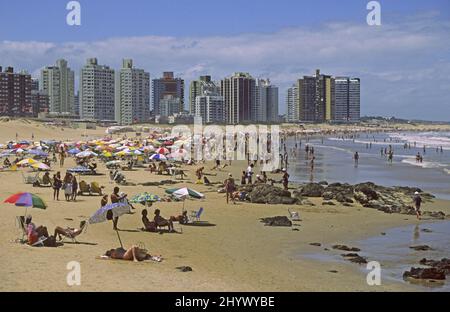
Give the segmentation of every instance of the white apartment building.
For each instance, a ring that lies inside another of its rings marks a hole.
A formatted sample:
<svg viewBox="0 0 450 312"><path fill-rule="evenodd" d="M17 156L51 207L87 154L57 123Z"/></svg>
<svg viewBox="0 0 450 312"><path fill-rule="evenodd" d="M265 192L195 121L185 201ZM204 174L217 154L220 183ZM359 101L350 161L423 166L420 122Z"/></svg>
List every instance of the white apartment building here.
<svg viewBox="0 0 450 312"><path fill-rule="evenodd" d="M352 122L356 122L360 121L360 78L339 77L335 77L335 109L334 120L337 121Z"/></svg>
<svg viewBox="0 0 450 312"><path fill-rule="evenodd" d="M115 102L115 120L122 125L129 125L135 123L140 123L148 121L150 113L150 74L141 69L133 68L133 61L130 59L124 59L122 69L116 73Z"/></svg>
<svg viewBox="0 0 450 312"><path fill-rule="evenodd" d="M298 122L300 118L299 116L298 97L298 89L294 84L293 86L287 89L286 101L287 111L287 122Z"/></svg>
<svg viewBox="0 0 450 312"><path fill-rule="evenodd" d="M222 96L207 91L206 90L202 96L196 96L195 100L194 113L195 117L201 117L203 123L222 123L225 121L224 106L224 100Z"/></svg>
<svg viewBox="0 0 450 312"><path fill-rule="evenodd" d="M81 69L80 80L80 115L81 119L112 121L115 120L115 79L114 70L107 66L99 65L96 58L87 59L86 65Z"/></svg>
<svg viewBox="0 0 450 312"><path fill-rule="evenodd" d="M41 87L41 91L45 92L49 98L49 111L53 113L74 113L74 73L67 65L67 61L63 59L58 59L55 66L49 66L41 70L41 79L40 83Z"/></svg>

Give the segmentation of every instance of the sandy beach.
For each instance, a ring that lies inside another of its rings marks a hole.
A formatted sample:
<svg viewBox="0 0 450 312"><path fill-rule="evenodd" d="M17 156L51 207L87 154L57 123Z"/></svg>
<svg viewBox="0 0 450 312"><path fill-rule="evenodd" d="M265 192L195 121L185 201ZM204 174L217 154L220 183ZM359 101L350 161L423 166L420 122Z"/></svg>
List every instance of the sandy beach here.
<svg viewBox="0 0 450 312"><path fill-rule="evenodd" d="M255 204L249 203L226 204L225 195L217 193L217 187L195 184L195 166L184 166L188 178L170 187L187 186L205 194L205 200L186 200L186 210L206 209L201 219L209 222L212 226L184 226L176 224L175 229L182 233L154 233L142 232L141 211L144 207L136 204L136 214L122 216L119 221L120 234L125 247L142 242L151 253L161 254L164 260L160 263L154 262L135 263L131 262L95 259L107 250L118 246L117 237L110 222L92 225L78 239L80 244L67 243L57 248L35 248L14 242L21 234L14 218L24 213L24 208L0 203L0 242L1 246L0 263L1 291L401 291L414 291L418 289L408 284L383 280L382 286L368 286L359 265L321 262L304 258L298 255L316 252L335 244L349 244L353 241L377 235L389 228L416 224L420 222L413 216L398 214L386 214L374 209L367 209L360 206L346 207L339 204L332 206L322 206L322 200L310 199L316 206ZM45 225L51 233L56 226L66 226L77 227L80 221L89 218L100 206L100 196L79 196L76 202L65 202L63 194L60 201L54 201L52 188L34 188L23 183L20 171L27 172L27 168L13 172L0 172L0 193L2 202L8 196L18 192L32 192L43 198L49 207L45 210L29 209L35 223ZM17 132L20 139L30 139L33 134L35 141L47 139L64 140L85 140L89 138L102 138L105 134L105 128L90 130L65 129L19 120L0 123L0 142L4 143L15 138ZM269 227L262 224L258 218L274 216L288 216L288 208L299 212L302 220L296 227ZM230 171L238 181L240 174L247 166L246 162L234 161L232 167L212 171L213 164L207 162L205 171L212 182L223 182ZM124 173L128 181L136 184L170 179L170 176L158 176L142 169ZM99 161L98 176L83 176L79 178L88 182L96 181L105 187L106 194L111 194L114 186L109 180L108 171ZM66 278L68 271L66 267L71 260L81 263L81 286L67 286ZM161 196L169 186L121 186L121 190L131 196L145 191ZM183 202L162 202L154 204L153 208L159 208L164 217L180 214ZM450 201L435 200L424 204L423 211L441 211L450 215ZM76 166L72 158L67 158L63 169L55 163L51 169L64 173L68 168ZM193 272L181 272L175 268L182 266L192 266ZM322 243L321 247L311 246L310 243Z"/></svg>

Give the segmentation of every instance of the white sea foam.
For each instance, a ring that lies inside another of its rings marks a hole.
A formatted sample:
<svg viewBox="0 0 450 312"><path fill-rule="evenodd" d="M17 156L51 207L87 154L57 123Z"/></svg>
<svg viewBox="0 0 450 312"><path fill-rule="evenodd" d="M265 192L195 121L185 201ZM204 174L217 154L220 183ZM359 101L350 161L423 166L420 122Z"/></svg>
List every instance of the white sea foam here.
<svg viewBox="0 0 450 312"><path fill-rule="evenodd" d="M401 140L412 144L416 141L416 146L419 147L425 146L434 148L441 147L445 150L450 150L450 133L446 132L425 132L421 133L396 133L390 134L390 138Z"/></svg>
<svg viewBox="0 0 450 312"><path fill-rule="evenodd" d="M447 166L447 165L436 162L430 161L416 162L416 161L415 157L409 157L402 160L402 163L406 163L407 164L416 166L424 168L442 168L445 170Z"/></svg>

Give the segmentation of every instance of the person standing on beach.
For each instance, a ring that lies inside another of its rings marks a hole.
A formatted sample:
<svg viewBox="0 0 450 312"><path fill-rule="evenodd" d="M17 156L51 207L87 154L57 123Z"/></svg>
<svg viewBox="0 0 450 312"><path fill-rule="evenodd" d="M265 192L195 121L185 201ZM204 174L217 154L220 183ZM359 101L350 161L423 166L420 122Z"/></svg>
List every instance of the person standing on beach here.
<svg viewBox="0 0 450 312"><path fill-rule="evenodd" d="M354 157L355 168L358 167L359 159L359 153L357 152L356 151L354 155L353 159Z"/></svg>
<svg viewBox="0 0 450 312"><path fill-rule="evenodd" d="M57 172L53 177L53 186L54 193L53 195L55 201L55 199L59 201L59 193L60 189L62 186L62 182L60 172Z"/></svg>
<svg viewBox="0 0 450 312"><path fill-rule="evenodd" d="M120 191L119 187L115 187L112 194L110 195L111 201L112 204L121 202L123 200L128 196L125 194L121 196L120 194L119 196L119 191ZM117 226L119 217L114 217L113 222L113 228L114 230L118 230Z"/></svg>
<svg viewBox="0 0 450 312"><path fill-rule="evenodd" d="M415 206L415 210L417 217L418 220L421 220L421 206L422 200L420 195L419 192L416 191L414 194L415 195L413 199Z"/></svg>
<svg viewBox="0 0 450 312"><path fill-rule="evenodd" d="M247 169L247 182L248 184L252 184L253 169L254 165L252 164L250 164Z"/></svg>
<svg viewBox="0 0 450 312"><path fill-rule="evenodd" d="M75 176L73 176L72 181L72 194L71 199L72 201L76 201L77 194L78 188L78 182Z"/></svg>
<svg viewBox="0 0 450 312"><path fill-rule="evenodd" d="M282 179L282 183L285 191L289 190L288 189L289 177L289 175L286 169L283 169L284 175L283 173Z"/></svg>
<svg viewBox="0 0 450 312"><path fill-rule="evenodd" d="M235 190L235 183L234 178L233 178L231 173L229 173L227 178L224 183L226 192L226 199L227 205L229 202L230 197L232 199L234 204L235 204L235 199L234 201L233 193Z"/></svg>

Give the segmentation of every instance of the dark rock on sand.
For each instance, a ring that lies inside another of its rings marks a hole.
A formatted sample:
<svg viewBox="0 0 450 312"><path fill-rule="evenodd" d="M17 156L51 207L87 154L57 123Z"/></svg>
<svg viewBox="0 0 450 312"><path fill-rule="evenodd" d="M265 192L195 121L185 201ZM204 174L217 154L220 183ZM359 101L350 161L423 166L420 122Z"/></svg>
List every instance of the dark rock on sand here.
<svg viewBox="0 0 450 312"><path fill-rule="evenodd" d="M250 187L247 187L248 197L252 203L277 204L294 204L298 201L296 198L292 198L290 192L278 187L265 184L261 184Z"/></svg>
<svg viewBox="0 0 450 312"><path fill-rule="evenodd" d="M311 243L308 245L314 246L318 246L319 247L323 245L320 243Z"/></svg>
<svg viewBox="0 0 450 312"><path fill-rule="evenodd" d="M412 267L410 271L405 271L402 278L406 279L413 278L411 279L432 280L444 280L446 279L445 272L442 270L435 268L416 268Z"/></svg>
<svg viewBox="0 0 450 312"><path fill-rule="evenodd" d="M264 223L267 226L288 226L288 227L292 226L292 222L290 221L288 217L284 216L274 216L276 217L261 218L260 221Z"/></svg>
<svg viewBox="0 0 450 312"><path fill-rule="evenodd" d="M181 271L179 272L189 272L193 271L191 267L189 266L183 266L175 268Z"/></svg>
<svg viewBox="0 0 450 312"><path fill-rule="evenodd" d="M434 212L426 211L421 214L424 216L428 216L435 219L441 219L441 220L445 219L446 216L445 213L444 213L440 211Z"/></svg>
<svg viewBox="0 0 450 312"><path fill-rule="evenodd" d="M429 229L424 228L424 229L421 230L421 232L428 233L432 233L433 231Z"/></svg>
<svg viewBox="0 0 450 312"><path fill-rule="evenodd" d="M379 198L379 196L376 190L376 186L374 183L370 182L365 182L367 183L361 183L354 186L354 191L363 193L367 198L369 201L372 200L378 200Z"/></svg>
<svg viewBox="0 0 450 312"><path fill-rule="evenodd" d="M299 196L297 195L308 197L322 197L323 194L325 189L323 185L316 183L309 183L299 187L298 189L294 191L294 195Z"/></svg>
<svg viewBox="0 0 450 312"><path fill-rule="evenodd" d="M361 256L356 253L350 253L348 254L342 254L341 256L354 263L362 264L366 264L367 262L366 258L365 258Z"/></svg>
<svg viewBox="0 0 450 312"><path fill-rule="evenodd" d="M338 273L338 271L336 270L330 270L327 272L334 273Z"/></svg>
<svg viewBox="0 0 450 312"><path fill-rule="evenodd" d="M443 270L446 275L449 275L450 273L450 259L444 258L440 260L431 260L424 258L422 259L421 259L419 263L422 265L426 265L440 270Z"/></svg>
<svg viewBox="0 0 450 312"><path fill-rule="evenodd" d="M326 201L322 202L322 205L332 205L332 206L336 205L334 202L330 201Z"/></svg>
<svg viewBox="0 0 450 312"><path fill-rule="evenodd" d="M328 185L328 182L326 181L321 181L317 183L324 186Z"/></svg>
<svg viewBox="0 0 450 312"><path fill-rule="evenodd" d="M417 251L426 251L433 250L432 248L427 245L420 245L416 246L411 246L408 248L413 249Z"/></svg>
<svg viewBox="0 0 450 312"><path fill-rule="evenodd" d="M345 245L333 245L332 247L333 249L346 251L359 252L360 250L359 248L353 247L349 247Z"/></svg>

